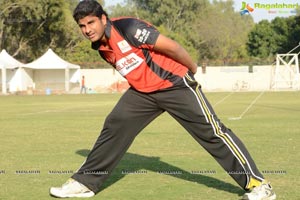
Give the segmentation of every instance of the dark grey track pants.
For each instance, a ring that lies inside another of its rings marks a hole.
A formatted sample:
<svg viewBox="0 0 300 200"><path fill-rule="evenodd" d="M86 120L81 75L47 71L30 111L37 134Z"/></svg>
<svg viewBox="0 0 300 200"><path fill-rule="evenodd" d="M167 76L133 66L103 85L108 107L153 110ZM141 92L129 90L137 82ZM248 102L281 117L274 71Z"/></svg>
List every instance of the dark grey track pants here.
<svg viewBox="0 0 300 200"><path fill-rule="evenodd" d="M172 89L146 94L130 89L123 95L115 107L106 119L101 133L85 162L77 172L72 177L96 193L100 191L101 186L121 159L139 132L149 124L154 119L165 111L169 113L174 118L190 133L197 142L205 148L240 186L245 189L249 189L251 182L263 181L263 177L256 166L243 143L236 137L234 133L220 122L206 98L202 92L199 84L196 82L191 74L187 74L183 79L181 84Z"/></svg>

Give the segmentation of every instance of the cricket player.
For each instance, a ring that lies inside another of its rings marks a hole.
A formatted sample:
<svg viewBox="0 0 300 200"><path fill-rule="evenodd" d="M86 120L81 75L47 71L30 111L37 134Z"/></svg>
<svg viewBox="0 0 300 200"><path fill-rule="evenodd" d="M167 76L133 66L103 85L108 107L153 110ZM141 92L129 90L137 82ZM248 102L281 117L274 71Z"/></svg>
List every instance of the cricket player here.
<svg viewBox="0 0 300 200"><path fill-rule="evenodd" d="M100 135L96 141L85 162L75 174L61 187L51 187L50 194L55 197L91 197L98 193L102 185L119 162L138 134L152 121L162 113L166 112L185 128L188 133L203 147L207 150L224 169L237 183L243 189L249 193L244 194L243 199L258 200L274 200L276 196L269 182L264 179L243 143L236 135L219 120L207 99L203 93L199 84L193 76L197 71L197 66L183 47L176 42L163 35L153 26L147 22L135 18L123 17L110 19L100 4L93 0L82 0L75 9L73 15L80 28L83 35L91 41L93 49L97 50L102 58L118 71L122 76L126 78L131 87L125 92L106 119Z"/></svg>

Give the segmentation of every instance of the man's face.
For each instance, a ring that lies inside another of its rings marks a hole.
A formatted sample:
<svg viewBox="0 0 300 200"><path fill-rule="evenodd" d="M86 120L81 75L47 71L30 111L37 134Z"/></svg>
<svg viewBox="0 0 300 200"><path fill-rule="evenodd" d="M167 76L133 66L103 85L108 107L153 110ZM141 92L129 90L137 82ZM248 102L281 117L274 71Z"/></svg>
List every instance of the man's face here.
<svg viewBox="0 0 300 200"><path fill-rule="evenodd" d="M79 26L83 35L92 42L98 41L99 40L104 41L105 39L105 37L104 32L106 23L106 19L105 15L102 15L100 20L98 17L94 16L87 16L79 20L78 23Z"/></svg>

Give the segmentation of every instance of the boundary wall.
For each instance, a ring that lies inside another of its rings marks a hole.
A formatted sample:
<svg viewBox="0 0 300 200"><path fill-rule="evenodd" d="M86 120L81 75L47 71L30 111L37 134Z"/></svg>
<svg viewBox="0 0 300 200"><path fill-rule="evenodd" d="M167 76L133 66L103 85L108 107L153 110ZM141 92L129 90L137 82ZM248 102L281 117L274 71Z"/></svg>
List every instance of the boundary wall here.
<svg viewBox="0 0 300 200"><path fill-rule="evenodd" d="M300 90L300 81L297 82L297 86L290 87L290 84L288 80L278 84L275 79L275 65L267 65L265 66L217 66L198 67L198 71L195 75L196 80L202 85L203 91L214 92L233 92L260 91L291 90ZM50 70L44 70L38 73L26 72L22 67L18 70L7 74L10 81L7 88L12 89L8 92L11 94L49 94L49 92L55 94L61 94L65 93L65 86L64 71ZM85 75L85 84L87 89L87 93L108 93L123 92L127 90L129 86L127 82L117 71L112 68L105 69L79 69L68 78L71 83L69 94L79 94L81 85L81 77ZM280 75L291 76L290 71L285 69L285 66L279 66L282 71ZM32 84L28 86L28 75L33 74ZM292 75L297 76L297 80L300 80L300 73ZM275 84L280 87L275 88L274 85ZM12 90L13 86L18 89ZM17 88L16 84L20 85ZM278 70L278 65L276 69Z"/></svg>
<svg viewBox="0 0 300 200"><path fill-rule="evenodd" d="M216 67L210 66L205 69L199 67L198 71L195 76L196 80L201 84L204 91L209 91L213 92L222 91L226 92L229 91L262 91L271 90L271 86L273 78L273 74L274 66L254 66L249 71L249 66L227 67ZM106 92L122 92L126 90L129 86L126 81L116 70L112 69L80 69L80 74L85 76L85 80L86 86L91 93Z"/></svg>

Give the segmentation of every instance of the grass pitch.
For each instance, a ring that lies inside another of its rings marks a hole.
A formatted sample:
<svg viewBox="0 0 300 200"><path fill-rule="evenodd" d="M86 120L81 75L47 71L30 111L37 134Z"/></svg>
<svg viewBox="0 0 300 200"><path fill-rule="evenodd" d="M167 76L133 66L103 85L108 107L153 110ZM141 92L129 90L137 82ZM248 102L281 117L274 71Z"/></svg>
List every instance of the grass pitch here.
<svg viewBox="0 0 300 200"><path fill-rule="evenodd" d="M49 187L58 186L65 182L81 165L98 136L105 118L120 97L120 94L100 94L96 95L24 96L0 96L0 199L7 200L37 200L54 199L48 195ZM102 191L92 199L121 200L186 200L207 199L211 200L228 199L240 199L244 191L233 181L204 149L198 145L184 129L167 114L163 114L142 131L111 176L103 186ZM229 120L230 118L240 116L243 112L260 93L206 93L220 119L240 137L247 147L265 177L271 181L279 199L300 199L299 192L297 188L299 175L300 101L300 92L267 92L262 95L240 120Z"/></svg>

